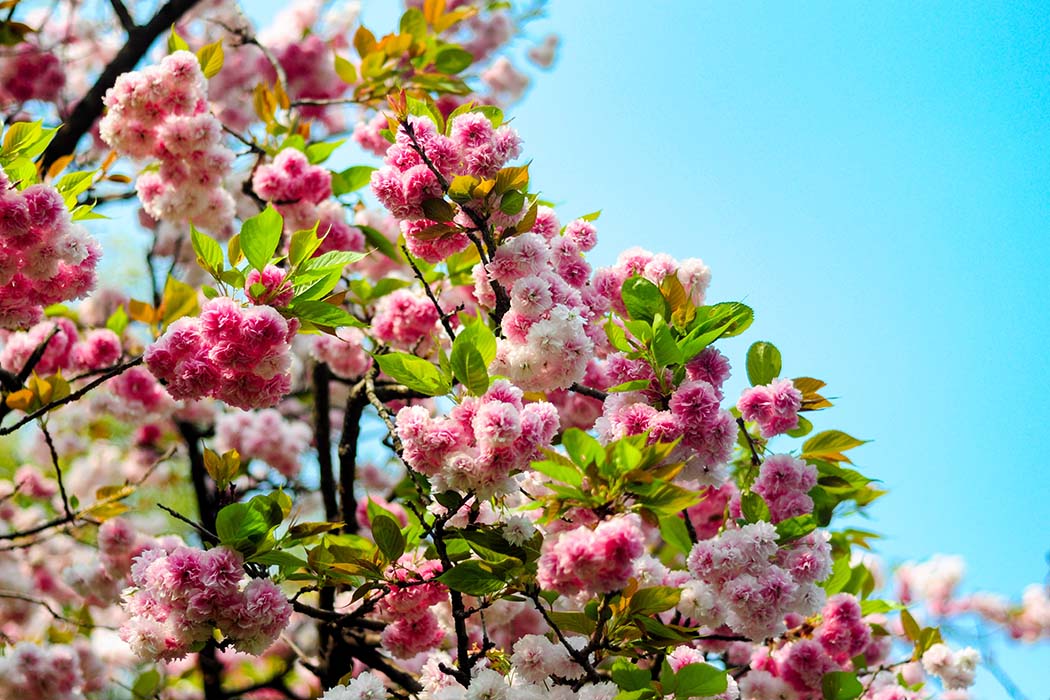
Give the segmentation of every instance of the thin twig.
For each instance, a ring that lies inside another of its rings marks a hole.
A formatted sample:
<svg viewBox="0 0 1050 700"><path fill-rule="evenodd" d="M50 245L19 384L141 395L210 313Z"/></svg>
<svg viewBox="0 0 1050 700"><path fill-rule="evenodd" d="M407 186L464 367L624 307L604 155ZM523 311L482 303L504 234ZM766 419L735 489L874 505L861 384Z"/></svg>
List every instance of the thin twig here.
<svg viewBox="0 0 1050 700"><path fill-rule="evenodd" d="M65 487L61 468L59 464L59 458L52 438L46 426L46 421L40 420L40 427L48 447L52 464L56 473L56 478L59 489L65 515L70 521L75 517L70 507L68 496Z"/></svg>
<svg viewBox="0 0 1050 700"><path fill-rule="evenodd" d="M129 369L142 363L144 359L140 356L128 362L114 367L108 371L80 389L57 401L52 402L29 414L11 426L0 429L0 436L8 435L23 426L61 406L78 400L95 388L109 379L120 374Z"/></svg>
<svg viewBox="0 0 1050 700"><path fill-rule="evenodd" d="M441 306L429 283L425 279L414 258L410 253L406 245L402 243L401 248L406 258L416 277L422 284L426 294L433 304L437 311L442 324L451 342L455 340L456 335L450 321L450 317Z"/></svg>

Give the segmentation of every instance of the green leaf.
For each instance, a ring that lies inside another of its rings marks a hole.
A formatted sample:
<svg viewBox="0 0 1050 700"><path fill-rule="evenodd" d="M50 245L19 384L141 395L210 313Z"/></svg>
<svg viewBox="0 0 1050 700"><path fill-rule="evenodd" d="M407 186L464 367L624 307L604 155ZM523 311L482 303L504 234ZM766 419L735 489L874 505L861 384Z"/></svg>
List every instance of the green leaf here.
<svg viewBox="0 0 1050 700"><path fill-rule="evenodd" d="M438 51L434 63L436 68L443 73L451 75L458 73L471 65L474 59L473 55L469 52L457 46L446 46Z"/></svg>
<svg viewBox="0 0 1050 700"><path fill-rule="evenodd" d="M289 308L289 312L299 319L312 323L318 326L334 328L347 327L366 327L363 323L347 311L341 307L321 301L304 299L296 302Z"/></svg>
<svg viewBox="0 0 1050 700"><path fill-rule="evenodd" d="M749 491L742 494L741 499L741 512L748 523L755 523L761 521L769 522L770 518L770 510L764 499L759 494Z"/></svg>
<svg viewBox="0 0 1050 700"><path fill-rule="evenodd" d="M836 671L825 674L822 679L822 690L824 700L853 700L860 697L864 691L864 687L859 681L855 672Z"/></svg>
<svg viewBox="0 0 1050 700"><path fill-rule="evenodd" d="M621 294L623 301L631 319L644 321L651 324L658 313L665 318L670 317L670 310L658 286L642 276L635 275L627 279L622 285Z"/></svg>
<svg viewBox="0 0 1050 700"><path fill-rule="evenodd" d="M191 237L193 248L196 254L198 263L205 271L221 274L223 267L223 252L217 241L191 224Z"/></svg>
<svg viewBox="0 0 1050 700"><path fill-rule="evenodd" d="M485 595L497 592L504 587L505 582L492 571L488 564L474 560L468 560L454 566L439 576L438 580L443 583L451 589L472 595Z"/></svg>
<svg viewBox="0 0 1050 700"><path fill-rule="evenodd" d="M224 54L221 39L201 47L196 53L204 78L209 79L219 73L224 63Z"/></svg>
<svg viewBox="0 0 1050 700"><path fill-rule="evenodd" d="M371 528L373 536L378 547L388 561L396 561L405 553L406 541L397 522L389 516L384 514L380 514L372 519Z"/></svg>
<svg viewBox="0 0 1050 700"><path fill-rule="evenodd" d="M400 32L411 35L415 41L424 41L427 35L427 22L422 12L419 8L411 7L402 16L399 24Z"/></svg>
<svg viewBox="0 0 1050 700"><path fill-rule="evenodd" d="M852 572L849 563L849 555L838 557L834 560L831 573L828 578L822 585L829 597L837 593L841 592L848 583Z"/></svg>
<svg viewBox="0 0 1050 700"><path fill-rule="evenodd" d="M812 422L803 416L799 415L798 418L798 427L787 432L790 437L797 438L803 437L811 432L813 428Z"/></svg>
<svg viewBox="0 0 1050 700"><path fill-rule="evenodd" d="M877 614L883 614L889 612L903 609L902 605L898 603L892 603L884 600L874 599L868 599L860 602L862 616Z"/></svg>
<svg viewBox="0 0 1050 700"><path fill-rule="evenodd" d="M473 394L477 396L483 395L489 386L488 366L496 356L496 340L492 331L482 321L476 321L466 326L457 336L453 342L450 358L451 367L455 377Z"/></svg>
<svg viewBox="0 0 1050 700"><path fill-rule="evenodd" d="M353 84L357 82L358 77L356 68L351 62L342 56L336 55L334 62L334 67L337 74L341 80L348 84Z"/></svg>
<svg viewBox="0 0 1050 700"><path fill-rule="evenodd" d="M294 232L291 237L289 247L289 262L291 266L295 267L312 256L321 245L322 239L317 236L317 225L315 224L313 228L301 230Z"/></svg>
<svg viewBox="0 0 1050 700"><path fill-rule="evenodd" d="M747 375L752 386L757 386L769 384L774 379L779 376L782 365L781 355L779 351L773 344L763 341L759 341L752 344L748 351L746 361Z"/></svg>
<svg viewBox="0 0 1050 700"><path fill-rule="evenodd" d="M581 465L604 462L605 449L598 440L586 432L578 428L570 428L563 433L562 443L568 454L576 464Z"/></svg>
<svg viewBox="0 0 1050 700"><path fill-rule="evenodd" d="M855 438L842 431L835 430L821 431L809 439L803 445L803 457L810 456L819 457L823 455L836 454L864 444L868 441Z"/></svg>
<svg viewBox="0 0 1050 700"><path fill-rule="evenodd" d="M502 196L499 206L501 212L509 216L517 215L523 209L525 202L525 194L517 190L512 190L507 192Z"/></svg>
<svg viewBox="0 0 1050 700"><path fill-rule="evenodd" d="M663 517L659 518L659 527L661 535L664 541L669 544L683 554L687 554L691 551L693 544L688 532L684 519L677 515L668 515Z"/></svg>
<svg viewBox="0 0 1050 700"><path fill-rule="evenodd" d="M345 143L346 139L339 139L338 141L313 143L306 147L305 152L309 162L316 165L327 160L335 150Z"/></svg>
<svg viewBox="0 0 1050 700"><path fill-rule="evenodd" d="M172 23L167 45L169 53L173 53L182 50L189 51L189 45L177 32L174 24Z"/></svg>
<svg viewBox="0 0 1050 700"><path fill-rule="evenodd" d="M364 235L367 242L384 255L392 260L401 263L402 261L396 248L393 243L377 230L371 227L360 225L358 227Z"/></svg>
<svg viewBox="0 0 1050 700"><path fill-rule="evenodd" d="M137 700L151 698L155 697L161 685L161 675L159 671L155 669L149 669L138 676L135 681L132 687L132 695Z"/></svg>
<svg viewBox="0 0 1050 700"><path fill-rule="evenodd" d="M612 679L620 689L627 691L639 691L649 689L652 683L652 679L649 670L639 668L632 663L622 658L618 658L614 663L611 672Z"/></svg>
<svg viewBox="0 0 1050 700"><path fill-rule="evenodd" d="M257 544L265 538L270 529L268 521L260 511L248 504L242 503L233 503L220 510L216 519L216 533L223 544L233 547L242 553L254 552Z"/></svg>
<svg viewBox="0 0 1050 700"><path fill-rule="evenodd" d="M778 541L782 545L800 538L808 534L817 528L817 522L813 515L809 513L787 519L777 523L776 528L778 536Z"/></svg>
<svg viewBox="0 0 1050 700"><path fill-rule="evenodd" d="M342 271L346 265L358 262L368 254L359 252L335 250L327 252L319 256L308 259L300 266L297 277L308 277L324 275L333 270Z"/></svg>
<svg viewBox="0 0 1050 700"><path fill-rule="evenodd" d="M129 318L123 305L120 305L109 317L106 322L106 328L110 330L119 336L122 336L129 322Z"/></svg>
<svg viewBox="0 0 1050 700"><path fill-rule="evenodd" d="M261 272L273 257L280 242L283 226L283 216L269 203L266 208L259 214L246 220L243 225L239 240L241 250L253 268Z"/></svg>
<svg viewBox="0 0 1050 700"><path fill-rule="evenodd" d="M653 321L653 337L651 346L655 360L660 367L666 367L683 363L683 355L670 328L661 314Z"/></svg>
<svg viewBox="0 0 1050 700"><path fill-rule="evenodd" d="M575 468L566 464L559 463L552 460L538 460L531 463L532 469L553 479L556 481L578 487L582 486L583 480L583 475Z"/></svg>
<svg viewBox="0 0 1050 700"><path fill-rule="evenodd" d="M631 597L629 607L629 614L647 616L669 610L677 605L681 596L681 589L668 586L656 586L640 589Z"/></svg>
<svg viewBox="0 0 1050 700"><path fill-rule="evenodd" d="M372 174L377 168L365 165L358 166L352 166L341 171L332 173L332 187L333 195L337 196L355 191L369 184Z"/></svg>
<svg viewBox="0 0 1050 700"><path fill-rule="evenodd" d="M426 218L436 222L449 222L454 218L456 211L452 205L442 198L430 198L422 201L421 207Z"/></svg>
<svg viewBox="0 0 1050 700"><path fill-rule="evenodd" d="M675 698L707 697L718 695L726 691L728 684L726 671L704 663L693 663L682 666L675 675L676 681Z"/></svg>
<svg viewBox="0 0 1050 700"><path fill-rule="evenodd" d="M374 356L382 371L398 382L413 390L429 396L433 396L447 394L451 389L451 382L449 377L441 372L435 365L424 359L405 353L396 352Z"/></svg>
<svg viewBox="0 0 1050 700"><path fill-rule="evenodd" d="M605 393L620 393L632 391L637 391L646 389L652 384L652 380L644 379L637 380L632 380L607 388Z"/></svg>

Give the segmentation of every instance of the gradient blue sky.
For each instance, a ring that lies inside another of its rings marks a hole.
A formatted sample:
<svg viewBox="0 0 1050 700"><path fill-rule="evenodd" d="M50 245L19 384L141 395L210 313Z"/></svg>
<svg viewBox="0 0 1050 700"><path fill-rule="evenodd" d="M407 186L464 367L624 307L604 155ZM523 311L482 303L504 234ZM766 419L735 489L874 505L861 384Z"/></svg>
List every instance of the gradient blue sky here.
<svg viewBox="0 0 1050 700"><path fill-rule="evenodd" d="M512 113L532 164L533 183L560 206L563 219L602 208L597 264L606 264L631 244L705 260L715 273L710 299L743 299L756 310L756 322L743 340L727 346L739 368L748 343L765 338L783 350L785 374L820 376L838 405L813 419L817 428L840 428L873 441L853 453L859 468L883 480L892 492L874 507L871 527L887 535L878 548L892 563L942 552L963 554L969 564L964 587L991 589L1017 598L1025 585L1045 579L1050 545L1050 483L1040 442L1050 421L1049 296L1043 268L1050 259L1050 10L1046 3L879 2L735 3L554 0L547 19L534 25L535 40L553 29L563 37L559 60ZM1031 700L1047 698L1050 644L1035 648L995 644L997 658ZM365 2L364 20L378 35L396 27L397 2ZM984 671L974 696L989 700L1007 695ZM275 3L247 3L263 17Z"/></svg>

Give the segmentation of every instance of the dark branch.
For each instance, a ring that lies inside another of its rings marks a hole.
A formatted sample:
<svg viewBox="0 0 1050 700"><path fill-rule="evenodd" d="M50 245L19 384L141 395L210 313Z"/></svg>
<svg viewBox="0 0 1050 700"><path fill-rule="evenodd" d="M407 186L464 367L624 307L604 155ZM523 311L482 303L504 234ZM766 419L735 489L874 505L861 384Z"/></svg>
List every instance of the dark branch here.
<svg viewBox="0 0 1050 700"><path fill-rule="evenodd" d="M137 27L127 8L124 4L122 0L111 0L112 7L122 26L129 35L134 31Z"/></svg>

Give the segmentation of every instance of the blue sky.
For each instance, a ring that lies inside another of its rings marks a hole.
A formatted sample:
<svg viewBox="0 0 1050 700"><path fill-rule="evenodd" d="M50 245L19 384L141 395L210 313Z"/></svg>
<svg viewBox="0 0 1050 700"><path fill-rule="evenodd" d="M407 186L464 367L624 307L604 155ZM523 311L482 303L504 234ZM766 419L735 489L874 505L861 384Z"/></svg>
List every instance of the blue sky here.
<svg viewBox="0 0 1050 700"><path fill-rule="evenodd" d="M618 0L554 0L547 19L534 26L536 41L553 29L563 37L559 61L512 113L532 161L533 183L559 205L563 219L602 208L596 264L607 264L631 244L707 261L714 273L711 300L743 299L756 310L756 322L744 339L727 344L742 387L744 351L752 340L767 339L783 350L785 375L824 378L837 406L813 419L818 429L839 428L873 441L854 452L859 469L884 481L891 493L874 507L871 527L887 535L878 548L892 563L942 552L964 554L969 566L965 585L1018 596L1025 585L1045 579L1050 546L1049 487L1040 441L1050 420L1049 296L1042 268L1050 258L1050 10L1046 3L881 2L877 3L629 2ZM1050 644L1035 648L999 643L997 659L1032 700L1046 697ZM396 26L397 2L365 2L364 21L380 35ZM975 697L992 700L1007 694L983 671ZM278 2L246 2L253 15L268 19ZM345 148L339 154L350 162L371 162Z"/></svg>

